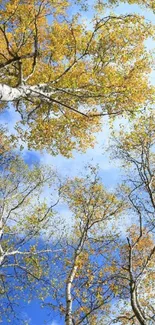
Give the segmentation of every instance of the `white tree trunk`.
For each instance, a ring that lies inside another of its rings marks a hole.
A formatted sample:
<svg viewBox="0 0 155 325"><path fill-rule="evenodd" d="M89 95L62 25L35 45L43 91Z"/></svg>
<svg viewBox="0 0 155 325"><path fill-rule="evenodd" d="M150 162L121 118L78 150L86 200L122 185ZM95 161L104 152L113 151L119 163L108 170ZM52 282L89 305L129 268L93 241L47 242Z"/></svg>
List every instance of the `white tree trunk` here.
<svg viewBox="0 0 155 325"><path fill-rule="evenodd" d="M78 268L77 263L79 257L83 249L83 247L87 237L88 227L89 221L88 221L84 229L82 235L81 233L81 238L79 243L75 252L74 261L70 272L68 278L66 282L66 310L65 321L66 325L73 325L72 310L72 292L71 294L72 286L73 282Z"/></svg>
<svg viewBox="0 0 155 325"><path fill-rule="evenodd" d="M9 102L10 101L15 101L23 98L30 97L36 98L39 97L44 97L44 99L48 100L48 96L49 97L55 93L54 91L47 91L47 85L45 84L36 85L32 86L26 85L21 85L15 88L16 87L11 87L5 84L0 84L0 100L3 101Z"/></svg>
<svg viewBox="0 0 155 325"><path fill-rule="evenodd" d="M66 317L65 322L66 320L66 325L73 325L72 318L72 297L71 293L72 285L74 278L76 274L77 269L77 265L76 267L75 263L68 278L66 288Z"/></svg>
<svg viewBox="0 0 155 325"><path fill-rule="evenodd" d="M5 257L4 254L3 248L1 243L3 235L3 222L1 218L0 223L0 267L1 267Z"/></svg>

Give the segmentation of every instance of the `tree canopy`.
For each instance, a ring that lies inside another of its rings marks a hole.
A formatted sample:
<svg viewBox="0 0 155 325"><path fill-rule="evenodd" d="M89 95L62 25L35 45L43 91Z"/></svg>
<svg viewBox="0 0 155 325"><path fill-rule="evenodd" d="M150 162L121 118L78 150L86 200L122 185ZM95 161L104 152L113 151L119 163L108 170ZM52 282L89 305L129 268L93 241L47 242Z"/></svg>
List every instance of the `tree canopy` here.
<svg viewBox="0 0 155 325"><path fill-rule="evenodd" d="M155 321L154 287L155 269L155 134L154 109L154 86L150 79L154 66L154 54L149 48L148 43L155 38L155 25L137 10L133 14L116 10L117 6L125 2L127 7L134 4L154 14L155 8L155 0L104 1L62 0L0 0L0 114L7 123L0 124L0 320L5 325L9 323L31 325L31 320L26 319L20 310L26 311L28 303L38 302L40 316L42 306L53 317L60 320L60 325L153 325ZM59 171L43 158L48 151L50 158L57 155L59 159L71 158L75 154L74 166L76 163L76 152L86 152L90 147L95 157L95 145L97 132L106 132L105 123L108 119L110 136L108 148L112 161L118 162L121 173L117 185L112 171L106 175L100 166L95 166L89 161L88 167L72 176L67 177L63 168ZM15 127L9 130L10 109L17 118ZM40 158L34 164L32 157L35 152ZM29 153L29 159L25 159L25 153Z"/></svg>
<svg viewBox="0 0 155 325"><path fill-rule="evenodd" d="M148 80L152 62L150 54L146 49L145 42L149 37L154 37L154 27L142 17L136 14L122 15L113 14L101 16L96 12L92 18L93 25L91 29L80 21L80 17L76 14L70 14L72 5L66 1L57 2L47 0L26 2L20 1L1 1L1 15L0 36L1 40L0 65L1 72L0 77L0 94L2 108L11 103L20 114L22 123L28 126L23 135L23 127L21 132L31 148L40 149L45 148L50 149L52 154L60 153L66 156L70 156L73 149L84 150L94 144L94 132L101 130L101 116L108 115L133 114L153 99L153 89Z"/></svg>

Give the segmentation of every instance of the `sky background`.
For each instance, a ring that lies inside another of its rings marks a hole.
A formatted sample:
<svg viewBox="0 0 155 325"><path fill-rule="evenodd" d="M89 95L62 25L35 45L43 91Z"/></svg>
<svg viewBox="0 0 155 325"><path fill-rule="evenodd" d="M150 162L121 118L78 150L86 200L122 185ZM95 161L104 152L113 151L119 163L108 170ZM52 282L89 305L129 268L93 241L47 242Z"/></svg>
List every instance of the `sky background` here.
<svg viewBox="0 0 155 325"><path fill-rule="evenodd" d="M110 159L109 154L106 150L109 145L110 130L107 118L104 118L102 131L96 135L97 142L94 149L88 149L85 154L77 152L73 152L73 158L69 159L65 158L60 155L54 157L45 151L41 153L38 151L28 150L26 144L21 153L26 163L30 165L35 163L46 164L54 167L60 175L72 177L80 175L86 165L91 164L99 166L99 174L105 186L109 189L111 189L117 185L121 178L122 172L120 169L119 162ZM38 300L26 305L23 312L21 310L21 314L25 319L29 319L31 325L43 325L45 320L47 321L46 325L63 325L64 323L53 313L48 317L49 311L40 308ZM141 9L136 5L128 6L130 5L122 4L116 8L115 13L120 14L139 13L145 16L149 20L154 21L154 15L145 9ZM1 123L9 128L9 133L15 133L14 127L20 116L11 108L1 113ZM81 19L84 20L88 27L91 27L90 23L92 15L91 9L89 12L85 13ZM119 123L127 123L127 121L119 118L114 124L117 131L119 128ZM148 49L154 49L154 43L151 39L146 42ZM153 70L150 78L151 82L155 84L155 73ZM64 211L65 218L67 218L67 213ZM63 211L61 211L62 215ZM7 325L7 323L3 324ZM123 233L123 226L122 231Z"/></svg>

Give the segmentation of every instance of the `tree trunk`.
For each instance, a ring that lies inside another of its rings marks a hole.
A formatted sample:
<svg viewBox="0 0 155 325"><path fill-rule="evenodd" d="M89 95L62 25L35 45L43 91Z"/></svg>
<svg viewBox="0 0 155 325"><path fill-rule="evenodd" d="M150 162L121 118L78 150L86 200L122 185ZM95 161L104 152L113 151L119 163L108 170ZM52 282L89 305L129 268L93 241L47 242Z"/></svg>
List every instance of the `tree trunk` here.
<svg viewBox="0 0 155 325"><path fill-rule="evenodd" d="M138 302L138 298L136 290L136 280L134 280L133 272L133 268L132 253L133 248L130 242L129 238L127 238L128 243L129 247L129 268L130 284L129 282L130 288L130 295L131 305L133 312L135 315L137 319L141 325L147 325L147 322L145 318Z"/></svg>
<svg viewBox="0 0 155 325"><path fill-rule="evenodd" d="M17 87L11 87L7 85L3 84L0 84L0 100L3 101L9 102L10 101L16 101L23 98L27 98L31 97L36 98L44 98L44 100L49 100L51 99L47 97L49 97L55 93L54 91L47 91L47 85L45 84L36 85L32 86L26 85L21 85Z"/></svg>
<svg viewBox="0 0 155 325"><path fill-rule="evenodd" d="M73 325L72 316L72 299L71 290L73 281L77 270L77 267L74 262L74 265L69 275L66 286L66 317L65 319L66 325Z"/></svg>
<svg viewBox="0 0 155 325"><path fill-rule="evenodd" d="M2 239L3 235L3 222L1 218L0 223L0 267L1 267L4 260L4 253L3 248L1 244Z"/></svg>
<svg viewBox="0 0 155 325"><path fill-rule="evenodd" d="M141 325L147 325L147 322L142 314L140 309L139 308L137 304L137 300L138 298L136 297L136 293L135 289L134 284L130 283L130 289L131 305L132 309L137 319Z"/></svg>
<svg viewBox="0 0 155 325"><path fill-rule="evenodd" d="M76 274L78 266L76 265L80 254L82 252L85 241L86 241L88 228L89 220L88 221L84 229L82 235L81 233L81 238L74 255L74 261L70 272L68 278L66 282L66 308L65 321L66 325L73 325L72 310L72 293L71 295L72 284Z"/></svg>

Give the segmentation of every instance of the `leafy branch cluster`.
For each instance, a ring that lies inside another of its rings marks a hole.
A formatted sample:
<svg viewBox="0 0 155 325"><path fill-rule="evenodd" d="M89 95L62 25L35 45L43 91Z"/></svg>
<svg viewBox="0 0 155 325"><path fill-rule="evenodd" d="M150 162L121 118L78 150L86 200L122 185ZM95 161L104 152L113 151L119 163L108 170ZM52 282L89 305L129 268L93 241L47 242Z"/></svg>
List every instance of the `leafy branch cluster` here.
<svg viewBox="0 0 155 325"><path fill-rule="evenodd" d="M0 199L0 322L13 322L27 324L27 320L22 319L19 312L20 308L35 299L41 301L41 306L49 309L51 313L58 312L66 325L113 325L153 325L155 321L154 287L155 270L155 126L153 105L154 101L154 87L149 80L154 63L153 55L147 50L146 41L150 38L154 39L154 25L139 14L114 14L114 7L124 1L92 1L89 8L89 1L45 0L0 0L0 110L7 113L11 107L18 115L18 120L13 134L8 135L6 128L1 125L0 136L0 184L1 188ZM27 145L28 149L47 150L53 155L60 154L68 158L72 156L74 150L84 151L95 145L95 133L101 131L105 115L112 121L126 117L129 121L129 128L121 126L117 132L113 129L110 151L113 159L118 159L124 174L122 183L112 190L107 190L99 176L99 170L89 165L89 171L81 177L66 179L56 173L53 169L43 165L26 163L19 149L21 142ZM155 12L154 0L129 0L128 4L137 4ZM90 13L90 7L94 14L90 29L82 20L82 14ZM73 222L64 221L63 210L66 205ZM128 223L122 234L118 225Z"/></svg>

